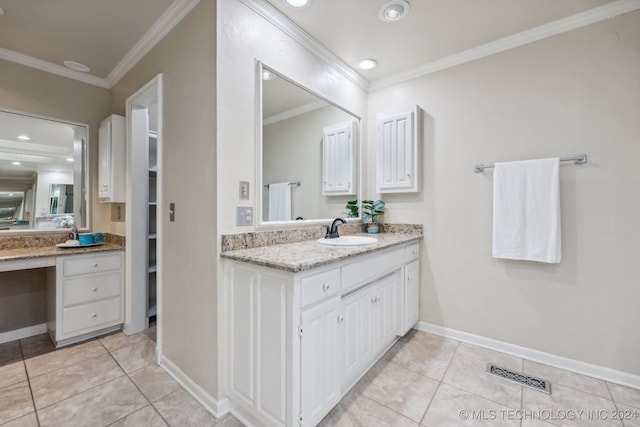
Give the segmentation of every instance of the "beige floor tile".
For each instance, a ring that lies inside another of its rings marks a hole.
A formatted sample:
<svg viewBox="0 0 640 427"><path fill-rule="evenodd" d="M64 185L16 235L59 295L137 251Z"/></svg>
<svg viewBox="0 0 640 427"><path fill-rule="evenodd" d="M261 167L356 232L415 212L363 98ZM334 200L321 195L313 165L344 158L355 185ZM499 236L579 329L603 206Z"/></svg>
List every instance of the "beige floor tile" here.
<svg viewBox="0 0 640 427"><path fill-rule="evenodd" d="M59 426L64 427L72 426L76 427L87 426L105 426L126 416L148 405L148 401L144 397L127 377L121 377L112 381L79 394L38 411L41 427Z"/></svg>
<svg viewBox="0 0 640 427"><path fill-rule="evenodd" d="M536 419L524 418L522 421L521 427L555 427L558 425L549 422L540 420L541 419Z"/></svg>
<svg viewBox="0 0 640 427"><path fill-rule="evenodd" d="M157 330L156 326L154 326L149 328L142 332L146 335L146 336L154 342L157 342Z"/></svg>
<svg viewBox="0 0 640 427"><path fill-rule="evenodd" d="M20 347L19 341L18 340L0 344L0 365L3 365L10 361L14 361L22 358L22 353Z"/></svg>
<svg viewBox="0 0 640 427"><path fill-rule="evenodd" d="M355 389L368 398L378 402L399 413L417 422L421 420L438 386L438 381L409 370L393 363L377 364L382 367L371 380L367 379Z"/></svg>
<svg viewBox="0 0 640 427"><path fill-rule="evenodd" d="M121 419L110 425L110 427L164 427L168 426L167 424L157 412L153 406L149 405Z"/></svg>
<svg viewBox="0 0 640 427"><path fill-rule="evenodd" d="M97 386L108 382L125 374L109 354L105 354L92 358L84 360L76 364L69 366L38 376L31 378L31 386L36 408L40 409Z"/></svg>
<svg viewBox="0 0 640 427"><path fill-rule="evenodd" d="M535 414L542 420L561 426L578 426L582 427L593 426L622 426L620 421L614 420L611 416L597 417L598 410L608 414L616 410L613 401L584 392L560 385L554 385L551 395L527 388L523 392L523 412Z"/></svg>
<svg viewBox="0 0 640 427"><path fill-rule="evenodd" d="M446 384L441 384L431 402L421 425L432 427L464 426L509 427L520 427L520 421L516 410L507 407Z"/></svg>
<svg viewBox="0 0 640 427"><path fill-rule="evenodd" d="M134 344L111 352L112 355L123 369L128 373L135 371L145 366L156 363L156 357L155 348L156 344L152 341L145 337L146 338Z"/></svg>
<svg viewBox="0 0 640 427"><path fill-rule="evenodd" d="M412 329L408 334L401 338L385 356L386 359L405 367L411 370L438 380L441 380L448 366L459 343L456 341Z"/></svg>
<svg viewBox="0 0 640 427"><path fill-rule="evenodd" d="M640 408L640 390L612 383L608 383L608 387L615 402L624 404L632 406L636 408Z"/></svg>
<svg viewBox="0 0 640 427"><path fill-rule="evenodd" d="M130 374L132 380L147 398L149 401L153 402L158 400L163 397L180 389L180 385L161 367L155 364L150 364Z"/></svg>
<svg viewBox="0 0 640 427"><path fill-rule="evenodd" d="M215 427L246 427L241 422L231 415L230 414L218 420L216 424L215 423Z"/></svg>
<svg viewBox="0 0 640 427"><path fill-rule="evenodd" d="M45 333L34 336L26 338L20 340L21 345L23 354L25 358L28 358L47 353L56 350L48 334Z"/></svg>
<svg viewBox="0 0 640 427"><path fill-rule="evenodd" d="M185 390L179 390L153 403L153 405L160 414L172 427L185 426L212 427L216 422L216 419L193 398Z"/></svg>
<svg viewBox="0 0 640 427"><path fill-rule="evenodd" d="M25 359L25 363L29 377L35 377L64 367L73 365L87 359L107 353L103 346L97 341L90 341L85 343L57 350L53 352L37 356L29 359Z"/></svg>
<svg viewBox="0 0 640 427"><path fill-rule="evenodd" d="M37 419L35 412L29 414L14 420L2 425L2 427L39 427Z"/></svg>
<svg viewBox="0 0 640 427"><path fill-rule="evenodd" d="M26 371L25 372L24 362L21 360L8 363L0 367L0 388L15 384L27 380Z"/></svg>
<svg viewBox="0 0 640 427"><path fill-rule="evenodd" d="M32 400L28 382L25 381L20 383L15 384L0 389L0 425L24 416L34 411L33 401Z"/></svg>
<svg viewBox="0 0 640 427"><path fill-rule="evenodd" d="M640 408L638 408L618 403L616 404L619 416L622 420L625 427L640 427Z"/></svg>
<svg viewBox="0 0 640 427"><path fill-rule="evenodd" d="M525 359L524 364L524 373L551 381L553 391L553 386L557 384L576 389L582 391L587 392L609 399L610 395L605 382L597 379L565 370L534 362Z"/></svg>
<svg viewBox="0 0 640 427"><path fill-rule="evenodd" d="M127 335L120 331L100 338L100 341L108 351L112 352L119 349L130 346L150 338L143 332L137 334L131 335Z"/></svg>
<svg viewBox="0 0 640 427"><path fill-rule="evenodd" d="M448 384L514 409L520 409L521 401L522 386L504 379L487 374L486 369L487 363L493 363L501 367L514 370L518 372L522 371L522 359L494 351L462 343L458 347L442 381Z"/></svg>
<svg viewBox="0 0 640 427"><path fill-rule="evenodd" d="M317 425L320 427L416 427L418 424L366 397L356 393L350 393Z"/></svg>

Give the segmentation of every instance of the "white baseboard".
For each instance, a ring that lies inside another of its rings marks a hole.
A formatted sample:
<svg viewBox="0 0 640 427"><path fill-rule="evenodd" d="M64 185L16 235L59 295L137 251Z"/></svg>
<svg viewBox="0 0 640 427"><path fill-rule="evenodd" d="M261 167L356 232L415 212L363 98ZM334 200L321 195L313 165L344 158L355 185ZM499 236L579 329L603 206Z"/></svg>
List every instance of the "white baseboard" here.
<svg viewBox="0 0 640 427"><path fill-rule="evenodd" d="M47 323L42 323L15 330L0 333L0 344L12 341L37 335L42 334L47 332Z"/></svg>
<svg viewBox="0 0 640 427"><path fill-rule="evenodd" d="M217 400L209 394L200 386L196 383L188 376L174 363L166 357L162 356L159 364L193 397L211 413L215 417L219 419L228 413L230 405L228 398Z"/></svg>
<svg viewBox="0 0 640 427"><path fill-rule="evenodd" d="M497 340L420 321L414 325L414 329L453 339L508 354L525 359L596 378L610 382L634 388L640 389L640 376L613 369L576 360Z"/></svg>

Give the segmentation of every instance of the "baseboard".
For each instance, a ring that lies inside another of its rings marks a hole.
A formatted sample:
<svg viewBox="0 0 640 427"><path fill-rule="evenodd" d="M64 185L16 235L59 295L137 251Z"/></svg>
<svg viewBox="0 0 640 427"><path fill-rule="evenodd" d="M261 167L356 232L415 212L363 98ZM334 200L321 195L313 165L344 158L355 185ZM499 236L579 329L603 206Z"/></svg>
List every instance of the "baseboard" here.
<svg viewBox="0 0 640 427"><path fill-rule="evenodd" d="M508 354L525 359L584 375L630 387L640 389L640 376L609 368L580 361L497 340L420 321L414 325L414 329L453 339Z"/></svg>
<svg viewBox="0 0 640 427"><path fill-rule="evenodd" d="M23 328L0 333L0 344L37 335L42 334L47 332L47 323L38 324L30 326Z"/></svg>
<svg viewBox="0 0 640 427"><path fill-rule="evenodd" d="M178 366L165 356L162 356L159 364L193 397L202 405L215 417L218 419L229 413L230 406L228 398L217 400L208 393L181 370Z"/></svg>

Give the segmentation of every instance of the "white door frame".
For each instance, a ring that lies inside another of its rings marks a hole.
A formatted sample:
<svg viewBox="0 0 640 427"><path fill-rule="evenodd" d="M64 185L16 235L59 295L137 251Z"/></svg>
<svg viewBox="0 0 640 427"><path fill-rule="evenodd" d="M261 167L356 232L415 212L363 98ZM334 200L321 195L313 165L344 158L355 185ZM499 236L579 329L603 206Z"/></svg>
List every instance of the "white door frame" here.
<svg viewBox="0 0 640 427"><path fill-rule="evenodd" d="M147 236L148 230L144 229L144 242L140 242L141 236L140 230L134 229L134 223L139 224L137 218L146 217L147 210L146 197L140 194L142 187L134 185L134 173L140 169L134 170L135 154L133 136L133 111L137 109L145 109L153 103L157 104L158 133L157 138L157 200L156 217L157 225L156 258L157 271L156 275L157 297L157 357L160 362L162 351L162 284L163 272L162 253L163 231L163 213L162 170L163 158L162 154L163 128L162 74L159 74L151 80L126 100L127 155L126 160L126 238L125 261L125 319L124 332L128 335L140 332L148 326L146 319L147 293L146 286L141 284L136 279L140 273L140 261L139 254L134 253L135 249L147 244ZM140 206L139 200L144 200L144 212ZM144 173L146 177L148 172L145 164ZM138 254L137 264L133 262ZM145 276L147 271L145 266Z"/></svg>

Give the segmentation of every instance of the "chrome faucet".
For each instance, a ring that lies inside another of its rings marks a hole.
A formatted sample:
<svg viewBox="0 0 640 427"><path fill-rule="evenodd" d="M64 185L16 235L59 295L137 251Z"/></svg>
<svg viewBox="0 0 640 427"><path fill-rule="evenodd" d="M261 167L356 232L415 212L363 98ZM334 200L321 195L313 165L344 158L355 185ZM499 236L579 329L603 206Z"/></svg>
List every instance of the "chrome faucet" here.
<svg viewBox="0 0 640 427"><path fill-rule="evenodd" d="M71 233L69 233L69 236L71 240L78 240L78 230L75 224L75 222L71 231Z"/></svg>
<svg viewBox="0 0 640 427"><path fill-rule="evenodd" d="M346 224L345 220L341 218L335 218L332 223L330 227L329 226L325 226L327 233L325 237L327 239L337 238L339 237L338 230L338 222L341 222L342 224Z"/></svg>

